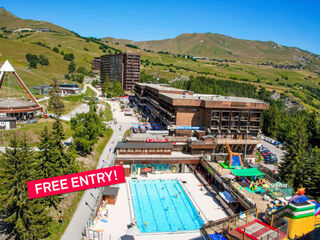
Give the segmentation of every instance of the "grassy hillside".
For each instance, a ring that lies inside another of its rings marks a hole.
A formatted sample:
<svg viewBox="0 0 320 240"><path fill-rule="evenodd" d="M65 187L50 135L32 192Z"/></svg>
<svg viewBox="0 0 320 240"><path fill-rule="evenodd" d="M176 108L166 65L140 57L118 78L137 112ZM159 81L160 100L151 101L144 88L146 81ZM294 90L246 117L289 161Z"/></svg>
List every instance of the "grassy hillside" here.
<svg viewBox="0 0 320 240"><path fill-rule="evenodd" d="M281 46L271 42L262 42L236 39L218 34L183 34L176 38L158 41L142 42L132 42L131 40L106 38L101 41L93 38L83 38L76 34L69 34L62 32L36 33L9 33L0 30L0 64L8 59L28 85L47 84L55 77L62 81L68 70L69 61L64 60L61 52L74 54L77 67L82 66L89 70L93 58L104 54L113 53L118 50L123 52L128 51L141 53L141 71L159 78L165 78L170 81L182 79L187 79L191 76L204 76L216 79L245 82L258 86L263 86L270 90L274 90L279 93L284 93L299 101L303 105L312 109L320 109L320 98L319 94L320 78L316 71L308 69L313 63L318 64L316 59L320 57L298 49ZM270 59L275 62L283 62L287 65L298 64L292 56L300 56L304 59L308 59L308 68L298 68L286 69L271 64L261 65L260 59ZM50 66L27 69L28 65L25 57L27 53L44 55L49 58ZM215 54L215 60L199 60L195 61L172 53L173 52L190 53L194 55L207 56L203 53ZM6 22L14 21L16 17L7 13ZM130 47L126 44L139 45L140 49ZM58 48L58 53L52 51L54 47ZM156 48L155 52L148 50L148 48ZM232 54L226 52L226 48L230 50ZM230 56L237 57L236 62ZM38 46L37 41L45 46ZM229 60L221 62L221 58ZM160 53L156 50L162 51L167 53Z"/></svg>
<svg viewBox="0 0 320 240"><path fill-rule="evenodd" d="M270 41L269 42L246 40L238 39L219 34L207 33L186 33L180 35L175 38L171 39L148 41L142 41L134 42L129 40L117 39L104 38L107 40L117 42L117 41L121 44L126 43L130 43L135 45L142 49L147 49L155 51L163 51L173 53L195 56L199 56L220 59L226 59L244 62L261 63L271 62L275 64L293 65L299 68L302 67L306 67L315 70L320 71L320 56L311 53L297 48L283 46Z"/></svg>
<svg viewBox="0 0 320 240"><path fill-rule="evenodd" d="M257 86L262 86L271 91L275 90L278 94L283 93L298 101L302 105L310 109L314 109L319 110L320 106L319 95L317 96L306 89L306 86L316 89L320 89L320 78L317 74L307 69L294 69L290 70L273 68L273 66L259 65L254 63L232 62L224 62L199 60L195 61L184 57L179 57L173 54L169 54L153 52L128 47L122 44L111 44L111 41L107 41L109 45L121 49L122 51L141 52L141 71L153 75L157 78L165 78L171 81L182 79L187 79L191 76L205 76L211 78L232 81L237 81L249 83Z"/></svg>
<svg viewBox="0 0 320 240"><path fill-rule="evenodd" d="M0 7L0 27L4 27L9 30L13 30L21 28L30 28L34 29L45 28L49 28L51 32L52 31L58 32L71 35L75 35L73 33L68 30L54 24L43 21L38 21L26 19L20 19L19 17L15 16L11 13L4 9L4 8Z"/></svg>
<svg viewBox="0 0 320 240"><path fill-rule="evenodd" d="M74 61L78 69L81 66L89 70L91 69L91 63L94 57L98 57L103 53L98 44L90 41L88 42L83 39L73 35L69 35L49 32L51 33L32 33L28 36L23 38L12 38L13 34L9 34L9 39L4 38L0 38L0 65L2 65L5 60L9 60L18 73L28 85L33 86L40 84L47 84L51 82L53 78L57 78L61 81L68 82L67 80L64 80L64 75L68 73L68 66L70 62L63 59L62 51L65 53L73 53L75 57ZM44 66L38 65L37 69L29 69L26 58L27 53L35 54L39 56L41 54L45 56L49 59L49 66ZM39 46L34 42L39 42L43 43L48 47ZM59 49L59 53L57 53L52 50L55 46Z"/></svg>

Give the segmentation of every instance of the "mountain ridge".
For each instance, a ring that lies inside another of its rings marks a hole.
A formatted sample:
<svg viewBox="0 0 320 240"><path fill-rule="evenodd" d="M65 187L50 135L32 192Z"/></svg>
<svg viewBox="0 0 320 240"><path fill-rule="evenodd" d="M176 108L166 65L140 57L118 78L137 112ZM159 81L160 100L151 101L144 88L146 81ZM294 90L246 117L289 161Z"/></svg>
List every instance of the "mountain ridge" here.
<svg viewBox="0 0 320 240"><path fill-rule="evenodd" d="M139 41L112 38L110 37L102 38L103 40L116 42L135 45L140 48L159 52L159 51L171 53L220 59L225 59L244 62L247 61L258 63L272 62L275 64L279 64L305 67L313 70L320 71L320 56L305 50L295 47L290 47L279 44L273 41L248 40L235 38L226 35L215 33L183 33L174 38L169 38L161 40Z"/></svg>
<svg viewBox="0 0 320 240"><path fill-rule="evenodd" d="M74 35L74 33L64 28L49 22L29 19L22 19L16 16L2 7L0 7L0 27L4 27L8 30L15 30L21 28L30 28L34 29L39 28L48 28L51 30L49 31L57 32L70 35Z"/></svg>
<svg viewBox="0 0 320 240"><path fill-rule="evenodd" d="M246 44L246 40L235 40L231 37L211 34L184 34L177 40L169 40L182 49L195 50L205 35L205 43L210 42L209 47L217 52L212 60L195 60L185 56L161 51L145 51L141 46L138 50L134 45L140 44L132 40L109 38L103 40L91 37L86 38L74 33L63 34L59 31L23 33L11 31L6 28L0 28L0 65L6 60L10 61L23 79L30 87L38 85L48 84L55 78L65 81L64 77L68 72L68 66L70 62L64 59L64 53L74 53L74 62L78 68L83 67L90 71L92 59L107 54L112 54L119 51L141 52L141 75L150 76L154 79L170 81L189 79L191 77L204 76L211 79L249 83L258 87L264 87L268 90L287 95L298 101L309 108L320 110L319 88L320 84L320 71L311 71L307 68L301 68L294 66L287 68L275 61L275 65L265 64L267 60L260 56L256 59L249 59L237 56L233 59L223 57L226 53L225 40L229 40L233 43L230 49L241 49L241 44ZM40 66L36 69L29 69L25 56L29 53L38 55L43 54L49 59L50 64L46 66ZM319 56L305 53L301 50L293 50L302 54L296 56L297 60L306 58L309 63L319 66L319 61L315 59L308 60L309 56L314 58ZM20 20L10 13L5 13L8 20L8 26L10 22L20 23ZM266 42L257 50L263 51L263 47L275 46L274 42ZM288 65L293 64L283 56L281 61ZM217 37L221 38L221 42L208 40ZM161 47L168 43L160 41ZM4 23L0 19L0 26ZM68 30L61 28L64 32ZM188 46L183 46L185 42ZM284 48L292 50L292 48Z"/></svg>

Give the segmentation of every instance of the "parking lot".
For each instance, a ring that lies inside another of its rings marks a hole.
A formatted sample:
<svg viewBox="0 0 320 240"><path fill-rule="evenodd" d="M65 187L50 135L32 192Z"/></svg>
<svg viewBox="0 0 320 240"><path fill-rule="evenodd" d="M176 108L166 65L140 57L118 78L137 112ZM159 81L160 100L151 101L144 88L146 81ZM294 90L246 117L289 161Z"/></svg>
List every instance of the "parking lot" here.
<svg viewBox="0 0 320 240"><path fill-rule="evenodd" d="M263 139L262 145L267 148L274 154L277 156L278 160L278 164L279 166L284 157L285 153L285 151L268 142L264 140ZM269 169L273 171L278 171L279 167L273 164L267 164L263 162L261 165L268 168Z"/></svg>

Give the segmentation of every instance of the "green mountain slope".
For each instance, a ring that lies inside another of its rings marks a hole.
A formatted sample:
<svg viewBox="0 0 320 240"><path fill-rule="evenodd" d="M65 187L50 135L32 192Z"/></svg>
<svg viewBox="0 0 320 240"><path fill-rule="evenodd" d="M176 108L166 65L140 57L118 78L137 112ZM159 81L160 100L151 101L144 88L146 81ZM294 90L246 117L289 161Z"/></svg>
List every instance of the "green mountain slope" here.
<svg viewBox="0 0 320 240"><path fill-rule="evenodd" d="M9 12L5 9L1 7L0 10L0 27L4 27L9 30L13 30L23 28L29 28L33 29L46 28L50 29L50 31L53 31L71 35L75 35L73 33L66 29L51 23L43 21L38 21L26 19L21 19Z"/></svg>
<svg viewBox="0 0 320 240"><path fill-rule="evenodd" d="M220 59L225 59L246 62L259 63L272 62L276 64L292 65L298 68L305 67L314 70L320 71L320 56L294 47L286 47L270 41L269 42L246 40L238 39L219 34L207 33L186 33L178 36L176 38L150 41L138 41L136 42L128 40L120 39L118 41L120 44L126 41L139 47L142 49L147 49L155 51L161 51L180 54L213 58ZM112 40L117 41L117 39Z"/></svg>
<svg viewBox="0 0 320 240"><path fill-rule="evenodd" d="M82 38L68 30L51 23L29 20L20 19L4 9L0 7L0 36L0 65L2 65L7 58L28 86L32 87L41 84L50 84L53 78L57 78L61 81L69 82L64 79L64 75L68 73L68 66L71 62L63 59L64 55L62 54L73 53L75 58L74 59L77 69L84 66L87 70L91 70L91 63L94 58L104 54L103 50L98 43ZM44 66L39 65L36 69L33 68L29 69L26 58L27 53L46 56L49 60L49 66ZM22 28L33 28L33 26L40 28L50 28L50 32L29 32L21 33L7 31ZM53 51L53 48L58 48L58 53Z"/></svg>
<svg viewBox="0 0 320 240"><path fill-rule="evenodd" d="M40 84L49 84L55 76L61 81L66 81L63 76L68 73L68 66L70 62L63 59L61 52L74 54L77 68L81 66L90 69L93 58L119 50L124 52L128 51L141 53L141 71L159 78L165 78L170 81L182 79L187 79L191 76L204 76L210 78L250 83L256 86L262 86L279 93L283 93L295 99L305 106L314 109L320 109L320 96L317 92L320 87L320 76L315 72L308 69L301 69L297 68L289 69L282 69L272 65L260 65L259 62L251 60L255 58L254 47L252 51L253 56L248 56L248 59L224 62L217 60L199 60L195 61L184 57L169 53L159 53L156 51L151 51L141 49L132 48L125 45L128 44L138 45L139 44L130 40L109 38L102 40L87 38L83 38L76 34L70 34L59 32L21 33L9 33L0 30L0 66L7 59L11 62L23 79L30 87ZM37 69L28 69L27 62L25 56L28 53L39 55L43 53L49 60L49 66L41 66L39 64ZM5 22L10 22L12 18L16 18L11 14L7 14ZM179 50L184 51L183 40ZM275 60L287 59L283 55ZM52 51L54 47L58 48L59 53ZM166 40L161 40L160 43L161 47ZM247 40L240 40L234 43L239 43ZM47 47L37 45L39 42ZM175 51L166 48L165 51ZM222 50L216 50L221 55ZM242 48L240 45L234 49ZM186 34L188 40L190 34ZM251 43L255 41L247 41ZM274 50L278 54L278 50Z"/></svg>

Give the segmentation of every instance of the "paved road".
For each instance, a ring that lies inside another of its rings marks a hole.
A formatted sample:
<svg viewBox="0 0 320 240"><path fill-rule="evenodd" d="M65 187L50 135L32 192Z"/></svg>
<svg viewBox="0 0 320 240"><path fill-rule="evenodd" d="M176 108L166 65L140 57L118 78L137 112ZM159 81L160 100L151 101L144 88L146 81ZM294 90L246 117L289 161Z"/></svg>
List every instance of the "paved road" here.
<svg viewBox="0 0 320 240"><path fill-rule="evenodd" d="M263 140L262 144L263 146L268 148L270 151L276 155L278 159L278 163L281 163L284 157L285 153L285 151L279 148L278 148L274 145L270 143ZM262 166L264 166L273 171L278 171L279 167L273 164L269 164L261 163Z"/></svg>
<svg viewBox="0 0 320 240"><path fill-rule="evenodd" d="M100 191L97 187L97 189L89 189L85 191L69 224L61 239L64 240L75 240L82 239L82 234L85 228L87 222L90 216L92 209L95 205L97 201L97 197ZM103 153L101 154L97 168L105 167L113 165L114 153L114 149L117 143L127 129L131 127L131 122L137 119L125 117L123 112L121 112L119 104L114 102L109 102L109 103L114 111L113 114L117 120L117 124L112 124L113 134L103 151ZM121 125L121 131L118 129Z"/></svg>

